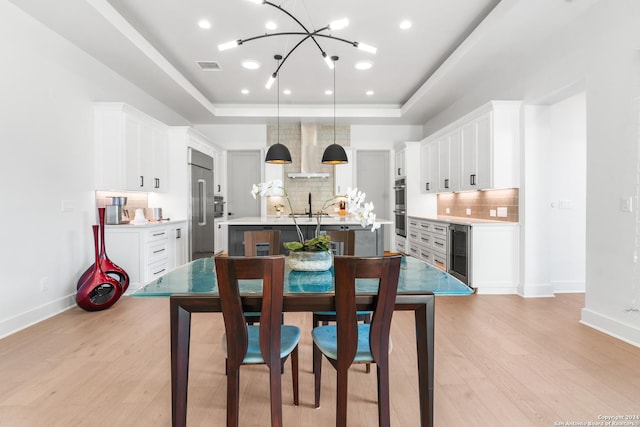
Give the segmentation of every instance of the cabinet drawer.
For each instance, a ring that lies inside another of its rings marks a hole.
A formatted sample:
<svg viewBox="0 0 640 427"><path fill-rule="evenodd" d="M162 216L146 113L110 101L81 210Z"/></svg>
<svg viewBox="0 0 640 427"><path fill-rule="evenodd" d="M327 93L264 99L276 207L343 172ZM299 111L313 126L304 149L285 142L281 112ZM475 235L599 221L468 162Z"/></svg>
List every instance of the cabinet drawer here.
<svg viewBox="0 0 640 427"><path fill-rule="evenodd" d="M418 242L426 248L428 248L432 246L432 236L430 233L422 232L419 235L419 237Z"/></svg>
<svg viewBox="0 0 640 427"><path fill-rule="evenodd" d="M414 241L418 241L420 236L420 233L418 229L413 227L409 227L407 238Z"/></svg>
<svg viewBox="0 0 640 427"><path fill-rule="evenodd" d="M432 235L432 247L437 250L446 253L447 247L447 243L446 236L442 237L436 235Z"/></svg>
<svg viewBox="0 0 640 427"><path fill-rule="evenodd" d="M154 280L168 272L168 262L166 259L153 263L149 264L146 268L146 279L147 283Z"/></svg>
<svg viewBox="0 0 640 427"><path fill-rule="evenodd" d="M423 232L427 232L431 231L432 226L431 223L425 222L419 222L418 225L419 229Z"/></svg>
<svg viewBox="0 0 640 427"><path fill-rule="evenodd" d="M433 223L431 229L431 231L435 234L439 235L446 236L448 232L448 225Z"/></svg>
<svg viewBox="0 0 640 427"><path fill-rule="evenodd" d="M147 249L147 264L150 264L160 260L166 259L168 256L168 242L166 239L158 242L151 243L146 245Z"/></svg>
<svg viewBox="0 0 640 427"><path fill-rule="evenodd" d="M447 270L446 256L443 254L437 252L433 252L432 257L432 264L436 267L446 272Z"/></svg>
<svg viewBox="0 0 640 427"><path fill-rule="evenodd" d="M430 250L423 247L419 247L419 258L424 261L430 264L433 264L433 252Z"/></svg>
<svg viewBox="0 0 640 427"><path fill-rule="evenodd" d="M406 241L404 238L400 238L396 237L396 250L401 253L406 253Z"/></svg>
<svg viewBox="0 0 640 427"><path fill-rule="evenodd" d="M418 245L411 243L409 245L408 255L410 255L416 258L420 258L420 248Z"/></svg>
<svg viewBox="0 0 640 427"><path fill-rule="evenodd" d="M168 228L166 227L162 227L160 228L155 228L146 232L145 241L148 242L153 242L161 240L166 240L168 237Z"/></svg>
<svg viewBox="0 0 640 427"><path fill-rule="evenodd" d="M418 225L420 221L414 219L410 219L408 220L409 228L419 228L419 225Z"/></svg>

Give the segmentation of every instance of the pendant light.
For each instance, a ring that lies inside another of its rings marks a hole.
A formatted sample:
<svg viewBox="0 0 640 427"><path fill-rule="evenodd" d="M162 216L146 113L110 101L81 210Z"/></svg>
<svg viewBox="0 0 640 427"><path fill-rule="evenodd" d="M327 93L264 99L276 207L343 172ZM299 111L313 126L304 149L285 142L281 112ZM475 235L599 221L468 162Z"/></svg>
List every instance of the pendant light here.
<svg viewBox="0 0 640 427"><path fill-rule="evenodd" d="M336 98L335 67L334 65L333 72L333 122L334 120L333 127L333 143L326 148L323 154L322 161L323 164L329 164L333 165L340 164L345 164L349 162L345 151L343 147L336 143ZM332 56L331 59L334 63L340 58L337 56Z"/></svg>
<svg viewBox="0 0 640 427"><path fill-rule="evenodd" d="M266 163L277 164L287 164L292 162L291 155L288 149L285 145L281 144L279 138L279 97L280 93L279 84L279 77L275 72L272 78L277 79L277 140L276 144L272 144L269 148L266 155L265 160ZM282 55L275 55L274 57L278 62L282 59Z"/></svg>

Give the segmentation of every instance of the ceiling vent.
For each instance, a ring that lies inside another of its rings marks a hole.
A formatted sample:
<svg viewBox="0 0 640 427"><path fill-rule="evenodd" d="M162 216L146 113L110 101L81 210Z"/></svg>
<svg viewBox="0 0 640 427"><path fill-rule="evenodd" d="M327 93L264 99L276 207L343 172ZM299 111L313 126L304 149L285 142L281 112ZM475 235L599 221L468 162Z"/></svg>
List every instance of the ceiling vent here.
<svg viewBox="0 0 640 427"><path fill-rule="evenodd" d="M220 65L217 61L197 61L198 66L200 67L202 71L221 71L222 69Z"/></svg>

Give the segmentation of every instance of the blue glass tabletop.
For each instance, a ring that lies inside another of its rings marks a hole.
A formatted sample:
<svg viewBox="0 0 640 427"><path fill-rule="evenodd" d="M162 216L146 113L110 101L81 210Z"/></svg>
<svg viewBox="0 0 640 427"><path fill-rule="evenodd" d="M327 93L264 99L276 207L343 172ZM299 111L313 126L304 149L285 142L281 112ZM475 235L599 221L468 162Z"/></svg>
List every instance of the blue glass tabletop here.
<svg viewBox="0 0 640 427"><path fill-rule="evenodd" d="M203 258L191 262L180 267L153 281L136 291L133 295L138 297L155 296L169 296L175 294L210 294L217 295L218 291L213 258ZM401 269L398 286L398 294L408 293L424 293L431 292L436 295L467 295L472 293L472 289L452 276L424 262L411 257L402 257ZM320 272L309 272L291 271L287 267L285 271L284 294L315 293L332 293L334 289L334 277L333 268ZM363 294L377 292L377 281L372 279L358 279L356 283L356 292ZM245 294L262 293L262 280L244 280L240 282L241 292Z"/></svg>

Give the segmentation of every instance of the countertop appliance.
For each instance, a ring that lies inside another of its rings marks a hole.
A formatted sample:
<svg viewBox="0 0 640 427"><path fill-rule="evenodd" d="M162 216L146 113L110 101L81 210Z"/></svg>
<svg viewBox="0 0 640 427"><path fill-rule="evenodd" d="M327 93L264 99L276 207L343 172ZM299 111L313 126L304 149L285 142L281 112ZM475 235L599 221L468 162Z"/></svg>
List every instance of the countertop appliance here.
<svg viewBox="0 0 640 427"><path fill-rule="evenodd" d="M395 205L394 209L395 229L396 234L400 236L406 237L407 225L406 200L406 178L402 178L395 181L394 189L395 193Z"/></svg>
<svg viewBox="0 0 640 427"><path fill-rule="evenodd" d="M213 173L213 158L192 148L189 148L190 181L191 203L189 226L190 260L212 256L214 252L214 219L215 207Z"/></svg>
<svg viewBox="0 0 640 427"><path fill-rule="evenodd" d="M464 283L470 286L471 256L471 227L468 225L452 224L449 227L449 254L448 273L455 277Z"/></svg>
<svg viewBox="0 0 640 427"><path fill-rule="evenodd" d="M130 222L128 212L125 207L127 201L127 197L110 197L112 200L112 204L105 206L106 220L106 224L111 225L126 224Z"/></svg>

